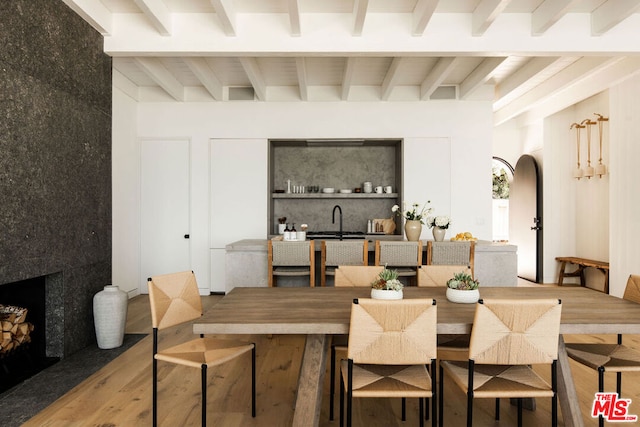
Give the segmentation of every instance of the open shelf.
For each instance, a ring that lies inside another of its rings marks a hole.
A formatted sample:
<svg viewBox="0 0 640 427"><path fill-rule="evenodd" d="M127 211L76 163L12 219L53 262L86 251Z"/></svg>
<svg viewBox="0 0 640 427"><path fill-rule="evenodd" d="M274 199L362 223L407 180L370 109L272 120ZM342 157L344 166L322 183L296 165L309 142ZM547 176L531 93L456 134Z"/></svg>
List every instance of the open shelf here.
<svg viewBox="0 0 640 427"><path fill-rule="evenodd" d="M339 193L273 193L272 196L275 199L393 199L398 197L398 193Z"/></svg>

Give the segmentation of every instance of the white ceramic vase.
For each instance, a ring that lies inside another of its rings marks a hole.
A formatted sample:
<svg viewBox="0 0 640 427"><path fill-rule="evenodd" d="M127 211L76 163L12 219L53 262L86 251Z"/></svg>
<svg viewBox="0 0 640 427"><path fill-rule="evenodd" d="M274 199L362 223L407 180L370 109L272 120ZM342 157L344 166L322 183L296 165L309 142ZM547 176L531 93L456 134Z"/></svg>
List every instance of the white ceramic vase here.
<svg viewBox="0 0 640 427"><path fill-rule="evenodd" d="M443 242L446 233L446 229L441 228L437 226L433 226L432 230L433 236L435 241L439 242Z"/></svg>
<svg viewBox="0 0 640 427"><path fill-rule="evenodd" d="M403 299L403 290L395 291L397 290L375 289L371 289L371 299L390 300L398 300Z"/></svg>
<svg viewBox="0 0 640 427"><path fill-rule="evenodd" d="M422 227L422 223L418 220L406 220L405 225L405 234L408 241L418 241L420 238Z"/></svg>
<svg viewBox="0 0 640 427"><path fill-rule="evenodd" d="M446 296L449 301L456 303L476 303L479 299L480 295L478 289L472 290L463 290L447 288L446 292Z"/></svg>
<svg viewBox="0 0 640 427"><path fill-rule="evenodd" d="M93 300L94 323L96 332L97 344L100 349L110 349L120 347L123 343L127 311L128 296L126 292L120 290L118 286L106 285L103 290L95 294Z"/></svg>

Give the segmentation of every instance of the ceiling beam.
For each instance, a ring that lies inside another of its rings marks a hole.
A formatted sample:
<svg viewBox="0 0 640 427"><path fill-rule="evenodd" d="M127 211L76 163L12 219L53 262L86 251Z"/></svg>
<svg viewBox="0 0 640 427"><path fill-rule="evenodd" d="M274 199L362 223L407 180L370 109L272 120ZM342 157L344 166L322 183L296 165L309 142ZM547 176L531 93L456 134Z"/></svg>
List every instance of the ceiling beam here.
<svg viewBox="0 0 640 427"><path fill-rule="evenodd" d="M306 62L304 57L296 57L296 67L297 71L300 96L303 101L308 101L308 86L307 77Z"/></svg>
<svg viewBox="0 0 640 427"><path fill-rule="evenodd" d="M428 100L433 93L441 84L445 80L452 70L456 67L459 62L459 57L442 57L437 62L420 85L420 99L424 100Z"/></svg>
<svg viewBox="0 0 640 427"><path fill-rule="evenodd" d="M185 57L184 62L215 100L222 101L224 96L223 85L211 69L204 58Z"/></svg>
<svg viewBox="0 0 640 427"><path fill-rule="evenodd" d="M137 65L155 82L172 97L178 101L184 101L184 87L162 63L158 59L150 58L137 57L133 59Z"/></svg>
<svg viewBox="0 0 640 427"><path fill-rule="evenodd" d="M543 73L555 64L563 59L560 57L533 57L525 64L503 80L500 84L496 85L494 103L499 101L511 93L524 85L535 77Z"/></svg>
<svg viewBox="0 0 640 427"><path fill-rule="evenodd" d="M171 13L162 0L134 0L135 4L140 8L161 36L170 36L172 31L172 22Z"/></svg>
<svg viewBox="0 0 640 427"><path fill-rule="evenodd" d="M344 61L346 62L344 72L342 83L341 98L343 101L347 101L349 97L349 93L353 82L354 74L356 63L356 57L349 57Z"/></svg>
<svg viewBox="0 0 640 427"><path fill-rule="evenodd" d="M399 76L398 72L401 65L403 61L403 57L394 57L390 66L386 74L382 84L381 91L381 100L387 101L391 93L397 84Z"/></svg>
<svg viewBox="0 0 640 427"><path fill-rule="evenodd" d="M506 60L506 57L491 57L483 60L463 81L460 85L460 95L461 99L465 99L476 89L484 84L490 79L493 72L500 64Z"/></svg>
<svg viewBox="0 0 640 427"><path fill-rule="evenodd" d="M621 57L584 57L559 72L505 106L494 113L494 124L497 125L515 117L534 107L538 104L558 95L563 91L578 83L594 73L598 73L604 68L609 66L620 60Z"/></svg>
<svg viewBox="0 0 640 427"><path fill-rule="evenodd" d="M533 11L531 21L532 36L538 36L543 35L547 30L559 20L569 11L571 7L580 2L582 0L546 0Z"/></svg>
<svg viewBox="0 0 640 427"><path fill-rule="evenodd" d="M512 0L482 0L475 9L472 15L472 35L475 37L482 36L489 27L494 21L504 10L511 1Z"/></svg>
<svg viewBox="0 0 640 427"><path fill-rule="evenodd" d="M112 14L104 5L100 0L63 0L64 3L87 22L103 36L112 35Z"/></svg>
<svg viewBox="0 0 640 427"><path fill-rule="evenodd" d="M299 7L298 0L288 0L288 5L291 35L297 37L301 36L301 28Z"/></svg>
<svg viewBox="0 0 640 427"><path fill-rule="evenodd" d="M235 20L236 14L235 10L233 7L233 0L209 0L214 7L214 8L222 26L223 32L228 36L236 36Z"/></svg>
<svg viewBox="0 0 640 427"><path fill-rule="evenodd" d="M240 57L239 60L253 87L258 100L262 101L266 101L266 84L259 67L256 59L248 57Z"/></svg>
<svg viewBox="0 0 640 427"><path fill-rule="evenodd" d="M369 0L354 0L354 7L353 11L354 23L352 36L361 36L367 12Z"/></svg>
<svg viewBox="0 0 640 427"><path fill-rule="evenodd" d="M414 9L412 16L413 25L412 26L412 35L417 36L422 36L433 15L438 4L439 0L418 0Z"/></svg>
<svg viewBox="0 0 640 427"><path fill-rule="evenodd" d="M591 34L595 36L599 36L605 33L631 15L640 9L640 0L609 0L602 4L595 10L591 13Z"/></svg>

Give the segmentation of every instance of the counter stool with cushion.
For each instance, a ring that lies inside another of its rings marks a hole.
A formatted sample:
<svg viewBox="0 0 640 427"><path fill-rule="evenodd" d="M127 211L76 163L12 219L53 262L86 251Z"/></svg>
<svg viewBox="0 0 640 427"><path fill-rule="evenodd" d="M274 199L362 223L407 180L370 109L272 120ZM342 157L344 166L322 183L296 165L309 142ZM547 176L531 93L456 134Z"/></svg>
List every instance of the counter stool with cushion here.
<svg viewBox="0 0 640 427"><path fill-rule="evenodd" d="M365 238L361 240L337 241L322 241L321 246L321 286L326 286L326 275L335 275L336 266L348 266L352 265L359 266L364 266L368 265L368 242Z"/></svg>
<svg viewBox="0 0 640 427"><path fill-rule="evenodd" d="M195 276L192 270L176 273L154 276L148 279L148 285L153 331L153 426L157 426L157 396L158 374L157 361L161 361L201 369L202 426L206 426L207 369L227 362L246 353L251 353L252 401L252 417L256 416L255 344L229 340L200 337L162 350L158 350L158 331L199 318L202 314L202 305Z"/></svg>
<svg viewBox="0 0 640 427"><path fill-rule="evenodd" d="M618 334L616 344L598 343L566 343L566 349L569 357L574 360L588 367L598 371L598 392L604 392L604 374L607 372L616 372L616 391L619 397L621 397L621 379L623 372L640 372L640 352L622 344L622 334ZM630 275L628 279L623 297L626 300L640 304L640 275ZM604 426L604 419L602 415L599 416L599 426Z"/></svg>
<svg viewBox="0 0 640 427"><path fill-rule="evenodd" d="M419 241L387 241L377 240L375 248L375 266L387 266L387 268L397 270L400 277L409 277L412 282L417 283L417 272L418 268L422 263L422 243Z"/></svg>
<svg viewBox="0 0 640 427"><path fill-rule="evenodd" d="M432 399L432 426L437 423L435 367L436 363L437 308L435 299L408 299L392 301L369 299L354 299L351 312L348 351L348 359L341 362L340 426L344 423L344 401L346 392L347 426L350 427L352 423L353 398L367 398L390 397L419 399L419 425L424 426L423 399ZM403 416L405 406L403 401Z"/></svg>
<svg viewBox="0 0 640 427"><path fill-rule="evenodd" d="M276 286L276 281L275 276L309 276L310 283L310 287L315 287L315 261L314 240L296 241L268 240L268 287Z"/></svg>
<svg viewBox="0 0 640 427"><path fill-rule="evenodd" d="M444 371L467 396L467 426L471 427L473 419L473 398L495 398L496 413L495 418L499 420L499 398L516 398L518 403L518 426L522 426L522 398L551 397L552 426L557 426L557 363L561 307L561 302L556 299L511 300L507 299L484 299L477 302L469 348L469 358L467 362L451 361L440 361L440 396L444 395ZM535 372L531 365L550 365L551 384ZM440 403L440 426L443 425L443 402L441 398Z"/></svg>
<svg viewBox="0 0 640 427"><path fill-rule="evenodd" d="M377 278L384 267L380 266L339 266L335 271L335 287L369 287L372 282ZM342 335L334 335L332 339L330 365L330 412L329 419L334 420L334 414L335 378L336 372L336 361L337 353L341 355L346 354L347 348L347 343L346 336Z"/></svg>

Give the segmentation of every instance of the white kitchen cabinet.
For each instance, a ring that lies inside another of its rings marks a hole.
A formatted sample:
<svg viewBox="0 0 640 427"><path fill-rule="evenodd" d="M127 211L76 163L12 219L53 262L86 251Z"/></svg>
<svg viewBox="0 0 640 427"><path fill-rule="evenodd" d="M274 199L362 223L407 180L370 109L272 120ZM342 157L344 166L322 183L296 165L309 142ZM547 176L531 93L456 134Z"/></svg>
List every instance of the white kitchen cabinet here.
<svg viewBox="0 0 640 427"><path fill-rule="evenodd" d="M267 226L268 187L267 180L268 173L267 140L263 139L210 139L210 210L211 292L225 292L224 249L227 244L242 239L264 239Z"/></svg>

